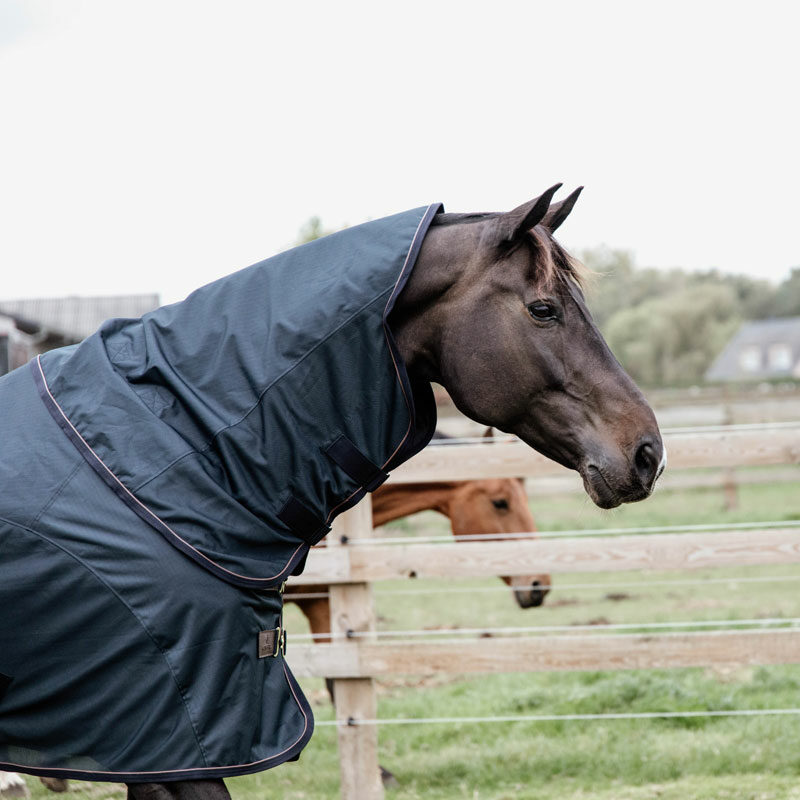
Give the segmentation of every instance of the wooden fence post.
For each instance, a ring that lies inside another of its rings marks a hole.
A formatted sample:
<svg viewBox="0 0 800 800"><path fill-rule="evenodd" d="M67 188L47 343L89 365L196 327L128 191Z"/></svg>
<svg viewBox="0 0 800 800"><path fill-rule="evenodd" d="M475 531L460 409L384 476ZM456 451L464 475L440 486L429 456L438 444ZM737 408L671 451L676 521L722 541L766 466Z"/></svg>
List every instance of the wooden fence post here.
<svg viewBox="0 0 800 800"><path fill-rule="evenodd" d="M344 724L337 727L338 735L342 800L383 800L384 794L378 763L377 747L378 731L375 725L362 726ZM333 637L375 631L375 615L371 584L364 583L330 585L331 632ZM374 680L370 678L341 678L333 681L337 721L344 722L377 718L377 701ZM328 539L329 546L346 546L347 538L364 538L372 535L372 513L371 498L368 494L360 503L337 518ZM355 638L356 645L365 638Z"/></svg>
<svg viewBox="0 0 800 800"><path fill-rule="evenodd" d="M737 477L735 468L731 467L723 471L723 485L724 507L726 511L736 510L739 506L739 499Z"/></svg>

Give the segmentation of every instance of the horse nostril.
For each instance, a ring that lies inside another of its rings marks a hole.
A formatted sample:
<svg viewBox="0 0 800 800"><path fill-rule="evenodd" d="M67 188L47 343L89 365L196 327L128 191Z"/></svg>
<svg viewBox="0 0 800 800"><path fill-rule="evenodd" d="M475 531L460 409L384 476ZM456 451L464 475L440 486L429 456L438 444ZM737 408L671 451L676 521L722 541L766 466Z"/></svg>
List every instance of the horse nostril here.
<svg viewBox="0 0 800 800"><path fill-rule="evenodd" d="M648 441L641 444L636 452L634 462L637 473L644 487L649 489L656 479L659 465L659 460L655 450L651 443Z"/></svg>
<svg viewBox="0 0 800 800"><path fill-rule="evenodd" d="M536 580L533 580L531 584L531 588L534 589L538 589L542 586L541 585L540 581Z"/></svg>

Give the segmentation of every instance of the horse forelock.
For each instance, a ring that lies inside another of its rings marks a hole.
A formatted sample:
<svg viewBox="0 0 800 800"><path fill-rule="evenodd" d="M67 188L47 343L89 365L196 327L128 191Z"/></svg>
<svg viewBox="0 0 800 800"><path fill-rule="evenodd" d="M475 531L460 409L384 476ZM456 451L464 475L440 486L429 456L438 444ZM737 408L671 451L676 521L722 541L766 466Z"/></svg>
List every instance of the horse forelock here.
<svg viewBox="0 0 800 800"><path fill-rule="evenodd" d="M583 288L587 271L583 264L564 250L547 229L540 225L528 233L528 242L533 250L534 264L534 278L539 289L551 291L561 284L575 284L579 289Z"/></svg>
<svg viewBox="0 0 800 800"><path fill-rule="evenodd" d="M544 291L552 291L561 283L573 283L583 290L588 271L580 261L568 254L554 238L547 229L540 225L529 232L528 241L534 256L534 278L538 287ZM431 225L440 226L465 225L484 222L504 216L503 212L476 212L474 213L439 213L434 218Z"/></svg>

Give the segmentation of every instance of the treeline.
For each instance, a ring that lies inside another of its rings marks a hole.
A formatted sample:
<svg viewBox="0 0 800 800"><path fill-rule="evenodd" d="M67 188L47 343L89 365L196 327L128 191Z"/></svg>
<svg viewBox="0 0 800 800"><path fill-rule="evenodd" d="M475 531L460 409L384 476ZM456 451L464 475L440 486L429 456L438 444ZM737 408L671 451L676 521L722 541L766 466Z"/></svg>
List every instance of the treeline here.
<svg viewBox="0 0 800 800"><path fill-rule="evenodd" d="M716 271L692 272L681 269L661 270L636 267L630 254L625 251L595 248L581 252L580 258L591 272L586 289L587 302L598 324L616 355L635 380L647 386L681 386L700 382L712 361L744 321L775 317L800 316L800 268L795 268L780 285L742 275L731 275Z"/></svg>

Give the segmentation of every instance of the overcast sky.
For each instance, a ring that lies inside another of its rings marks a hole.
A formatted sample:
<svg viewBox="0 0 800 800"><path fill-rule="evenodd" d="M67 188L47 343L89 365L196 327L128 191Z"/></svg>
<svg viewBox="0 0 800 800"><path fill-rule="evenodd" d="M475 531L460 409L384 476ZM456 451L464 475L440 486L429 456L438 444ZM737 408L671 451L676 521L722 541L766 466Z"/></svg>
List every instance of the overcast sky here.
<svg viewBox="0 0 800 800"><path fill-rule="evenodd" d="M798 47L800 3L794 2L466 2L253 2L246 0L0 0L0 297L159 292L166 302L182 298L190 289L288 247L311 214L331 228L442 200L451 212L511 209L558 181L587 189L559 237L572 249L604 244L632 250L641 265L709 267L779 279L800 262Z"/></svg>

